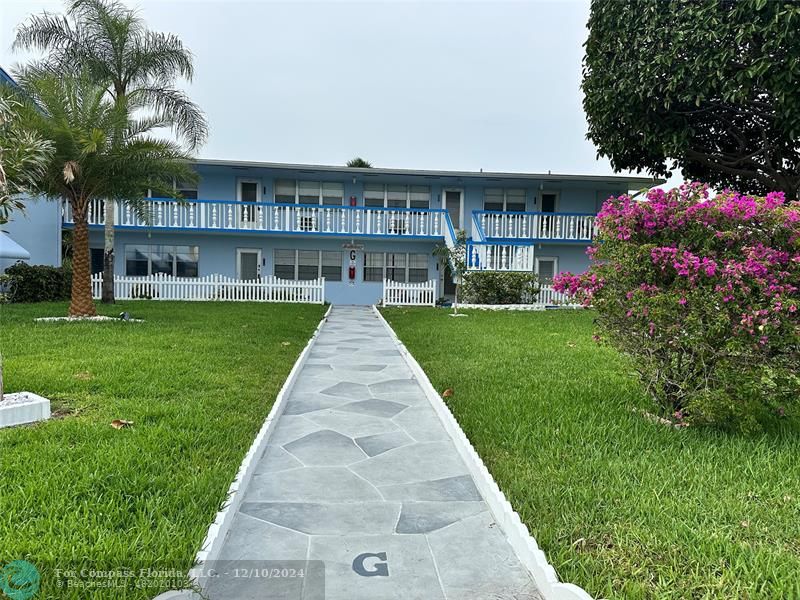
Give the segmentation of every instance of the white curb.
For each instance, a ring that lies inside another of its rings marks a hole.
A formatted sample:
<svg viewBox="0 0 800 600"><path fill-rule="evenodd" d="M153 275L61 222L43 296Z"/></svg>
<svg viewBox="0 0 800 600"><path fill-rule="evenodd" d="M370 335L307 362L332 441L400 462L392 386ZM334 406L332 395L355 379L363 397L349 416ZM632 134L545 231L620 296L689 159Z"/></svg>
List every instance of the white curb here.
<svg viewBox="0 0 800 600"><path fill-rule="evenodd" d="M243 498L243 493L253 476L259 459L263 453L273 429L284 410L291 390L321 328L331 312L330 306L295 363L277 396L271 410L242 462L235 478L229 487L226 499L222 507L217 513L214 521L209 528L205 539L195 558L195 565L189 572L189 577L202 587L206 582L204 563L216 560L224 543L227 534Z"/></svg>
<svg viewBox="0 0 800 600"><path fill-rule="evenodd" d="M517 556L531 574L545 600L592 600L591 596L581 588L573 584L560 582L553 566L548 563L546 557L491 475L444 401L436 391L424 371L396 334L377 308L373 305L373 310L384 325L437 413L445 429L452 439L461 457L465 462L478 488Z"/></svg>
<svg viewBox="0 0 800 600"><path fill-rule="evenodd" d="M49 419L51 415L50 400L33 393L22 391L24 392L6 393L0 401L0 428L32 423Z"/></svg>

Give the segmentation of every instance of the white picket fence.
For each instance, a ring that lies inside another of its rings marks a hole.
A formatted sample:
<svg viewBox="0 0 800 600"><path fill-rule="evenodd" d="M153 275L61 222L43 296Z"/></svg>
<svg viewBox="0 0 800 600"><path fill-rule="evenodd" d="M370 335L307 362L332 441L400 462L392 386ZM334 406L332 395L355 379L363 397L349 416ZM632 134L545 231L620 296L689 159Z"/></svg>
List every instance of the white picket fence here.
<svg viewBox="0 0 800 600"><path fill-rule="evenodd" d="M555 291L551 285L543 284L539 286L539 290L536 301L536 305L551 306L557 306L573 308L581 307L582 305L573 301L569 296L563 293Z"/></svg>
<svg viewBox="0 0 800 600"><path fill-rule="evenodd" d="M435 306L437 297L436 294L436 281L432 280L416 283L403 283L385 279L383 287L383 305Z"/></svg>
<svg viewBox="0 0 800 600"><path fill-rule="evenodd" d="M325 300L325 278L320 278L313 280L289 280L272 277L264 277L253 280L240 280L217 274L196 278L179 277L163 274L157 274L148 276L114 276L114 290L115 298L121 300L144 299L196 301L236 301L310 303L322 304ZM101 298L102 282L102 274L91 275L93 297L97 299Z"/></svg>

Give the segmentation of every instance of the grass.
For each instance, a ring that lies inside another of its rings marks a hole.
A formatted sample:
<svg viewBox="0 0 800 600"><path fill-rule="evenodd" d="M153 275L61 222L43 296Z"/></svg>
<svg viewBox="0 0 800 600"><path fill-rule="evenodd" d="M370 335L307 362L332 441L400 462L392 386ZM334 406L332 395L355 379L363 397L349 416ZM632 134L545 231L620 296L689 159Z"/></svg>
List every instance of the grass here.
<svg viewBox="0 0 800 600"><path fill-rule="evenodd" d="M442 310L392 309L383 312L439 390L454 388L454 396L447 401L467 435L563 580L583 586L593 597L615 599L798 599L800 590L800 425L790 422L771 434L733 435L700 429L677 430L647 421L632 408L653 409L621 355L591 341L593 313L586 311L551 311L535 313L469 312L468 318L452 319Z"/></svg>
<svg viewBox="0 0 800 600"><path fill-rule="evenodd" d="M87 590L58 588L54 569L172 568L183 574L189 568L243 458L293 364L325 311L323 306L231 303L178 303L138 301L100 308L101 312L115 316L125 309L145 323L33 323L33 317L66 314L66 304L0 305L0 344L5 360L6 391L28 390L50 398L56 418L41 424L0 430L0 567L13 559L28 559L42 572L42 598L150 598L169 588L169 584L135 576L123 584L125 589ZM134 421L134 427L118 430L109 425L114 418Z"/></svg>

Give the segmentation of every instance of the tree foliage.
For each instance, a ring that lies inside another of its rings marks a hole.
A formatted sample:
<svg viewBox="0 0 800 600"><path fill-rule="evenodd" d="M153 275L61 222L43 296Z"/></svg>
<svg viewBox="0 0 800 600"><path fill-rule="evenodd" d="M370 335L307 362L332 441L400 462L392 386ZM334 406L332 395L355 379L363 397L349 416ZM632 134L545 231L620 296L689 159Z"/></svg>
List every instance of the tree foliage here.
<svg viewBox="0 0 800 600"><path fill-rule="evenodd" d="M43 51L47 53L44 58L29 65L28 69L49 71L53 73L79 75L104 86L111 99L129 97L131 102L149 110L138 125L146 128L171 127L192 150L203 144L207 137L208 127L202 111L184 92L175 88L176 81L182 77L190 81L194 74L191 53L175 34L152 31L135 11L115 0L75 0L69 4L65 16L46 12L30 16L27 22L18 27L13 49Z"/></svg>
<svg viewBox="0 0 800 600"><path fill-rule="evenodd" d="M346 165L347 167L356 168L372 168L372 164L368 161L360 157L355 157L347 162Z"/></svg>
<svg viewBox="0 0 800 600"><path fill-rule="evenodd" d="M654 175L665 176L679 166L687 179L704 181L719 189L727 188L762 194L779 189L790 199L797 198L800 187L800 3L759 0L685 2L680 0L637 0L630 2L592 0L583 78L584 106L589 125L588 138L596 144L599 154L608 157L615 169L647 170Z"/></svg>
<svg viewBox="0 0 800 600"><path fill-rule="evenodd" d="M21 103L9 97L0 97L0 226L10 221L12 211L24 211L24 205L19 199L20 195L28 193L34 185L37 177L41 175L52 152L52 143L39 137L34 133L23 128L15 110Z"/></svg>

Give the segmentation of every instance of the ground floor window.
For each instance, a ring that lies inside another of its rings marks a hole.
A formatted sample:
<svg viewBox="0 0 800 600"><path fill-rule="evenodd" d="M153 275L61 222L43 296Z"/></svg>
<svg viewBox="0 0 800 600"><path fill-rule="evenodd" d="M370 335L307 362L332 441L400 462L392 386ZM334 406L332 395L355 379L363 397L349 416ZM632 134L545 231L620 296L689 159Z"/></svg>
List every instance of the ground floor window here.
<svg viewBox="0 0 800 600"><path fill-rule="evenodd" d="M282 279L311 280L324 277L329 281L342 281L342 251L301 250L276 249L274 253L274 276Z"/></svg>
<svg viewBox="0 0 800 600"><path fill-rule="evenodd" d="M130 276L143 276L161 273L181 277L198 277L199 251L199 246L167 245L125 245L125 275Z"/></svg>
<svg viewBox="0 0 800 600"><path fill-rule="evenodd" d="M380 282L386 279L399 282L422 282L428 280L428 254L402 253L385 253L365 252L364 257L364 270L363 277L364 281Z"/></svg>
<svg viewBox="0 0 800 600"><path fill-rule="evenodd" d="M558 271L558 261L557 257L536 257L535 261L536 263L536 272L540 284L551 285L554 277Z"/></svg>

